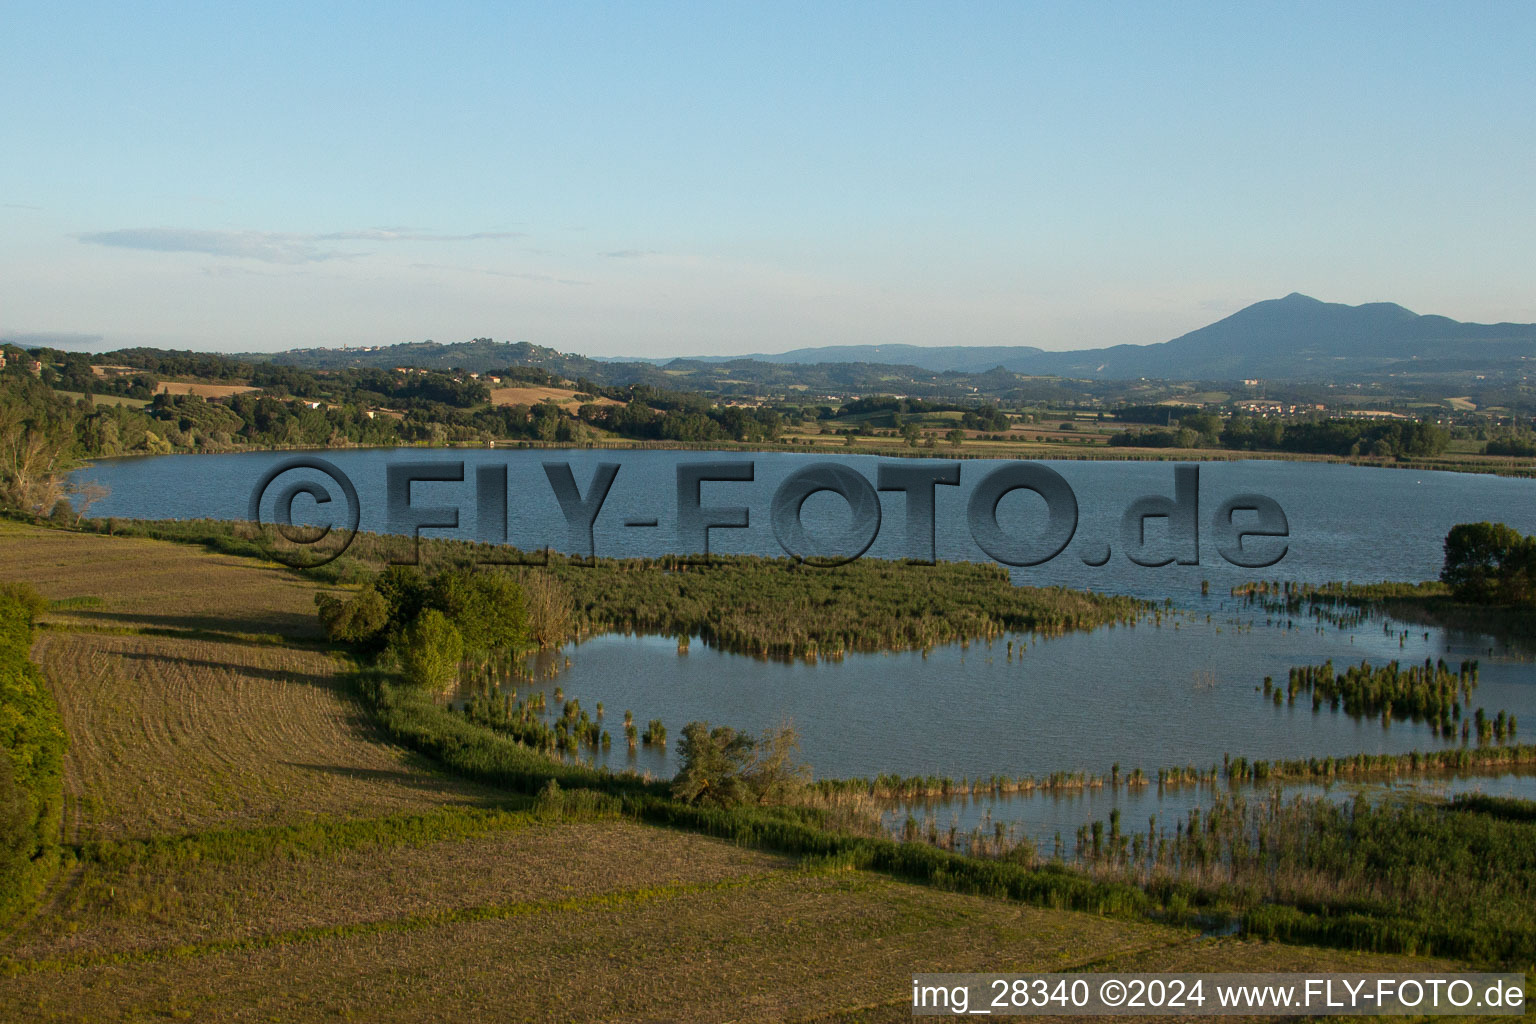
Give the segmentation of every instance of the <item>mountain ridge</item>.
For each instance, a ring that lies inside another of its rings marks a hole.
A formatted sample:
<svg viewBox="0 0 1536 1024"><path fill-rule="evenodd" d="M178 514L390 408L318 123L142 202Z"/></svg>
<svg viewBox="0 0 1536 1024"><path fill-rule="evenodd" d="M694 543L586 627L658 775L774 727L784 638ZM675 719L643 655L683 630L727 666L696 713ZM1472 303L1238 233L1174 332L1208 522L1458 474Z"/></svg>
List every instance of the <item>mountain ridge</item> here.
<svg viewBox="0 0 1536 1024"><path fill-rule="evenodd" d="M1050 352L1033 346L834 346L737 357L776 363L836 362L838 355L872 349L902 350L902 362L937 371L981 372L999 367L1016 373L1109 379L1152 377L1187 379L1305 379L1348 371L1378 370L1404 360L1459 358L1468 362L1536 357L1536 324L1472 324L1437 315L1420 315L1394 302L1376 302L1354 305L1325 302L1295 291L1282 298L1259 301L1208 325L1165 342ZM1494 351L1479 346L1512 343L1513 349ZM699 362L727 361L721 357L702 357Z"/></svg>
<svg viewBox="0 0 1536 1024"><path fill-rule="evenodd" d="M513 366L538 366L573 378L612 379L622 366L625 379L665 386L670 371L730 365L785 368L884 367L925 374L985 374L999 369L1019 375L1097 380L1156 379L1230 381L1245 379L1315 381L1365 377L1405 369L1437 373L1524 370L1523 361L1536 359L1536 324L1462 322L1440 315L1421 315L1393 302L1374 302L1351 306L1293 292L1283 297L1256 302L1212 323L1164 342L1051 352L1034 346L920 346L908 344L829 346L736 356L600 359L521 342L496 342L488 338L444 345L424 341L356 349L300 349L245 357L319 368L416 366L484 371Z"/></svg>

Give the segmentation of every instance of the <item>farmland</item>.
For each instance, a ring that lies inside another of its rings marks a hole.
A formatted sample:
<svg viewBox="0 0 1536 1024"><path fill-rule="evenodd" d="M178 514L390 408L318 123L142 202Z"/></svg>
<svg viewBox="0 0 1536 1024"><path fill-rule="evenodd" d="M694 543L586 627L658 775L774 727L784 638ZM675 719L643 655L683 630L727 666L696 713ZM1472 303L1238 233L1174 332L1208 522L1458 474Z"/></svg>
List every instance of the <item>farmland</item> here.
<svg viewBox="0 0 1536 1024"><path fill-rule="evenodd" d="M551 402L571 410L583 404L614 405L620 404L611 398L587 395L579 398L580 393L572 389L543 386L510 386L491 388L490 393L492 405L509 406L521 405L530 406L545 402Z"/></svg>
<svg viewBox="0 0 1536 1024"><path fill-rule="evenodd" d="M32 648L59 705L70 742L65 765L65 865L41 903L0 938L0 1003L12 1020L251 1019L456 1020L905 1020L907 978L913 970L1208 969L1413 969L1431 961L1205 938L1192 928L1038 907L911 884L887 874L772 853L598 811L574 813L455 778L385 738L316 629L312 598L324 587L260 562L144 539L74 534L6 523L0 530L0 579L29 581L54 602Z"/></svg>

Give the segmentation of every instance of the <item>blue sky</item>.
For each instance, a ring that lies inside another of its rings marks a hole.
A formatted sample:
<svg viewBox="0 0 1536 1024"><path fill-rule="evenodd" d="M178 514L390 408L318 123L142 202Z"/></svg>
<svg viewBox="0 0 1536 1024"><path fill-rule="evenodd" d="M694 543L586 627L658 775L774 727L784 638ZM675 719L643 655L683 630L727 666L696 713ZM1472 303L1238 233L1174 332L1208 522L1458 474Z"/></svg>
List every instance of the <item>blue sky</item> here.
<svg viewBox="0 0 1536 1024"><path fill-rule="evenodd" d="M1536 321L1536 66L1536 4L1366 4L672 3L558 4L0 5L0 335L99 338L94 347L140 344L234 350L495 337L599 355L729 354L831 344L1030 344L1052 349L1163 341L1258 300L1300 291L1335 302L1391 301L1460 319Z"/></svg>

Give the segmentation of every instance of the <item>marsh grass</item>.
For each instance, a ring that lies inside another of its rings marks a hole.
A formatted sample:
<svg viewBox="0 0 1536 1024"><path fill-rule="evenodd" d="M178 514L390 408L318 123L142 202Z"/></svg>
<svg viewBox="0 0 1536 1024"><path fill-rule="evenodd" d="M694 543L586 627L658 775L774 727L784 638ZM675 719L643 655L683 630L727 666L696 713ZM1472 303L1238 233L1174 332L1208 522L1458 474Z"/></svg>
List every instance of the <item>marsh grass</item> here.
<svg viewBox="0 0 1536 1024"><path fill-rule="evenodd" d="M946 562L934 566L866 559L832 569L813 568L789 559L716 555L706 567L675 557L585 562L550 553L547 568L517 570L528 578L548 577L570 601L569 634L578 636L604 632L638 632L701 640L722 650L768 658L837 658L856 651L923 649L959 641L1054 635L1116 623L1134 624L1153 608L1147 601L1070 589L1014 587L1005 568L993 564ZM360 583L392 561L419 560L432 570L523 560L529 556L512 548L431 538L420 540L360 532L344 556L310 574L318 580ZM265 557L248 524L203 520L182 521L91 521L87 527L124 536L144 536L203 546L221 553Z"/></svg>
<svg viewBox="0 0 1536 1024"><path fill-rule="evenodd" d="M1485 964L1527 966L1536 947L1536 803L1471 797L1451 802L1399 801L1372 802L1362 795L1349 805L1324 798L1285 798L1274 790L1268 794L1231 794L1168 825L1152 823L1146 830L1122 831L1117 815L1079 831L1076 855L1095 878L1125 880L1158 897L1182 892L1191 905L1206 905L1241 915L1245 934L1265 938L1343 945L1383 952L1453 956Z"/></svg>

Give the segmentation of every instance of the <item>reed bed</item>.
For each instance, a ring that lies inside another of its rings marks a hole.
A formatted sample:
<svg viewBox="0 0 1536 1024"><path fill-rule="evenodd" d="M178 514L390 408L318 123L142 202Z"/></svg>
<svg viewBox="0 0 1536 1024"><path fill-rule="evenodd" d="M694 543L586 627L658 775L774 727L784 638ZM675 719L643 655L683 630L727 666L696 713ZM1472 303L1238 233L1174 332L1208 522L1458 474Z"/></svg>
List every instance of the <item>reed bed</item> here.
<svg viewBox="0 0 1536 1024"><path fill-rule="evenodd" d="M1145 829L1123 829L1118 813L1078 831L1076 855L1092 877L1134 884L1164 900L1219 906L1240 915L1243 933L1254 937L1344 945L1377 951L1461 957L1484 964L1528 967L1536 947L1536 803L1473 797L1432 804L1408 801L1372 803L1363 796L1346 805L1324 798L1286 798L1274 791L1252 800L1236 792L1167 825L1152 818Z"/></svg>
<svg viewBox="0 0 1536 1024"><path fill-rule="evenodd" d="M1051 636L1113 624L1134 625L1155 607L1144 600L1057 587L1015 587L1003 566L963 562L930 565L866 559L833 568L814 568L784 557L714 556L706 566L684 558L574 560L554 553L532 555L509 547L427 538L418 543L411 538L360 532L344 556L310 574L334 582L363 582L392 561L419 560L434 569L516 562L529 574L547 574L568 589L572 603L570 633L635 632L677 637L682 650L694 636L719 649L770 659L837 658L856 651L919 650L960 641ZM266 557L251 524L206 520L172 521L110 520L87 523L95 530L199 544L220 552ZM529 560L546 564L528 569Z"/></svg>
<svg viewBox="0 0 1536 1024"><path fill-rule="evenodd" d="M1500 710L1491 720L1480 707L1470 721L1464 717L1464 708L1478 684L1479 668L1477 660L1464 660L1454 669L1445 662L1426 659L1422 665L1401 666L1396 660L1374 669L1367 660L1336 673L1331 659L1320 666L1292 667L1283 689L1266 676L1261 692L1278 706L1283 701L1293 705L1299 697L1310 697L1313 711L1320 711L1324 704L1355 718L1380 717L1384 726L1395 720L1427 722L1435 735L1453 736L1458 722L1464 740L1475 734L1478 742L1505 741L1518 728L1515 718Z"/></svg>

